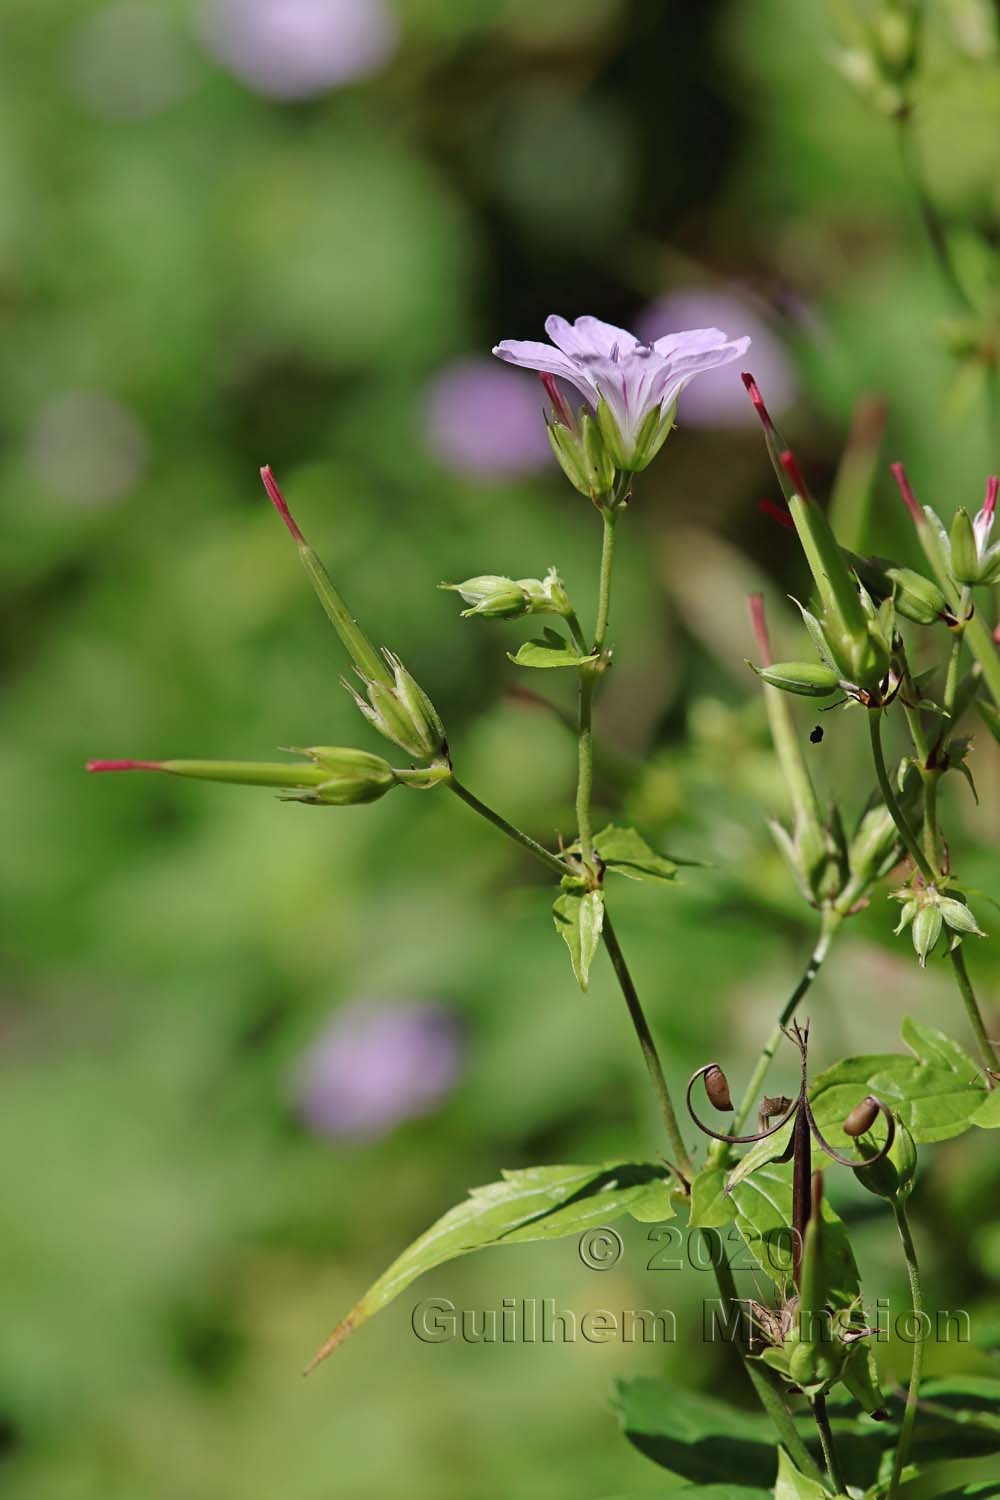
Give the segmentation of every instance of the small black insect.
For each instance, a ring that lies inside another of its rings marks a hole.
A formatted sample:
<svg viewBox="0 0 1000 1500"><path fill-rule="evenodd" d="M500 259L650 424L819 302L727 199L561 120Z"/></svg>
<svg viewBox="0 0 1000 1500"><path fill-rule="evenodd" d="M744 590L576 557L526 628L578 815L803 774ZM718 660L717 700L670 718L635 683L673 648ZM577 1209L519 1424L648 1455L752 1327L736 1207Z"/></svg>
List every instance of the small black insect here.
<svg viewBox="0 0 1000 1500"><path fill-rule="evenodd" d="M824 731L821 726L817 725L811 731L809 737L811 743L816 744L820 743L823 739L824 735Z"/></svg>

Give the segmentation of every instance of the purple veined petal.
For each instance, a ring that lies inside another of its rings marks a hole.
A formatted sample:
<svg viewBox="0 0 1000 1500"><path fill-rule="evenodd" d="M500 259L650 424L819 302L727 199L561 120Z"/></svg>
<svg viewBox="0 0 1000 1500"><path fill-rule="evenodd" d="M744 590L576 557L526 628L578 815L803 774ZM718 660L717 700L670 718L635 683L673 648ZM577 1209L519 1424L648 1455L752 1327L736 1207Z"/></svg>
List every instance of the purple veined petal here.
<svg viewBox="0 0 1000 1500"><path fill-rule="evenodd" d="M723 331L714 327L681 331L655 339L652 346L656 352L665 358L683 357L693 353L714 348L728 342L728 335Z"/></svg>
<svg viewBox="0 0 1000 1500"><path fill-rule="evenodd" d="M670 365L672 372L686 380L698 374L732 362L742 357L750 346L751 341L749 337L744 337L714 348L710 348L671 360Z"/></svg>
<svg viewBox="0 0 1000 1500"><path fill-rule="evenodd" d="M535 341L504 340L491 350L495 356L518 367L549 373L572 384L588 400L596 404L598 397L597 388L585 370L566 354L550 345Z"/></svg>
<svg viewBox="0 0 1000 1500"><path fill-rule="evenodd" d="M590 344L591 351L611 358L616 350L622 356L632 353L638 346L639 342L631 332L610 324L590 315L584 315L576 319L574 326L575 332Z"/></svg>
<svg viewBox="0 0 1000 1500"><path fill-rule="evenodd" d="M628 354L636 348L637 341L631 333L589 316L579 317L573 325L559 315L550 315L545 322L546 333L557 347L572 358L610 357L616 347L620 355Z"/></svg>

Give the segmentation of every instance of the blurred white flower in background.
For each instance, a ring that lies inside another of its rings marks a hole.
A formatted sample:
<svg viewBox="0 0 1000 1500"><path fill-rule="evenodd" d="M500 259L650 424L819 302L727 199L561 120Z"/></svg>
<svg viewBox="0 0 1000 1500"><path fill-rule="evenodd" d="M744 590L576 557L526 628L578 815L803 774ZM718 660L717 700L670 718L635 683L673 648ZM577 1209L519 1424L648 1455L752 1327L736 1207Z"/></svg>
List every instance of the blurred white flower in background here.
<svg viewBox="0 0 1000 1500"><path fill-rule="evenodd" d="M373 1139L388 1133L402 1121L431 1113L456 1084L461 1070L463 1052L457 1018L443 1006L425 1002L391 1002L357 1001L339 1008L306 1054L296 1080L295 1095L299 1116L316 1133L338 1137Z"/></svg>
<svg viewBox="0 0 1000 1500"><path fill-rule="evenodd" d="M114 0L86 18L70 41L65 63L70 86L79 101L94 114L107 119L132 120L152 116L187 95L192 83L191 59L185 52L177 20L147 0Z"/></svg>
<svg viewBox="0 0 1000 1500"><path fill-rule="evenodd" d="M147 460L147 445L144 432L134 413L107 392L82 390L57 393L44 402L27 436L27 460L41 486L66 504L94 509L120 499L137 486L144 477Z"/></svg>
<svg viewBox="0 0 1000 1500"><path fill-rule="evenodd" d="M395 17L383 0L208 0L204 7L201 30L205 45L213 57L249 87L275 99L301 99L371 76L390 60L398 46L399 30Z"/></svg>
<svg viewBox="0 0 1000 1500"><path fill-rule="evenodd" d="M442 467L461 474L482 478L512 476L533 472L552 463L552 456L543 418L544 394L535 377L513 378L490 359L472 356L453 360L437 372L425 389L425 434L429 448Z"/></svg>
<svg viewBox="0 0 1000 1500"><path fill-rule="evenodd" d="M651 342L679 328L734 327L752 340L752 370L761 388L767 392L768 407L774 412L780 412L793 402L797 387L793 365L786 350L751 299L731 290L712 290L701 287L677 290L651 304L640 317L637 331L644 341ZM679 419L685 426L708 427L754 426L758 421L741 382L739 365L704 371L684 393Z"/></svg>

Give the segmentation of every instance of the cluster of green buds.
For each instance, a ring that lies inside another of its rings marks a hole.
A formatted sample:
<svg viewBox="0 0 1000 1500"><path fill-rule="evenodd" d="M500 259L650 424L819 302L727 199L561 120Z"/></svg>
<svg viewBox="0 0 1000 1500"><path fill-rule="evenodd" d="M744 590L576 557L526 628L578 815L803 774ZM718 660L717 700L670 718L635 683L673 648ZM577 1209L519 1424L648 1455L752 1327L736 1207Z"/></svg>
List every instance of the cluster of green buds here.
<svg viewBox="0 0 1000 1500"><path fill-rule="evenodd" d="M615 451L621 444L614 426L602 413L606 403L598 404L596 416L585 406L577 415L565 398L554 375L543 373L540 377L551 403L551 413L545 413L547 434L555 457L572 485L597 505L610 503L617 483L617 462Z"/></svg>
<svg viewBox="0 0 1000 1500"><path fill-rule="evenodd" d="M849 81L870 99L877 109L890 116L898 116L909 107L911 87L918 67L922 20L922 0L862 0L852 11L842 12L846 33L845 44L838 57L840 70Z"/></svg>
<svg viewBox="0 0 1000 1500"><path fill-rule="evenodd" d="M912 884L890 893L890 898L903 903L899 921L895 931L897 935L909 927L914 947L921 966L925 967L943 934L947 934L949 951L959 946L965 936L986 937L961 892L920 881L919 877Z"/></svg>
<svg viewBox="0 0 1000 1500"><path fill-rule="evenodd" d="M504 576L488 574L475 576L457 584L440 583L440 589L458 592L469 608L462 611L462 617L482 616L490 618L512 619L528 614L556 614L567 618L573 612L562 581L553 566L543 579L532 578L514 579Z"/></svg>

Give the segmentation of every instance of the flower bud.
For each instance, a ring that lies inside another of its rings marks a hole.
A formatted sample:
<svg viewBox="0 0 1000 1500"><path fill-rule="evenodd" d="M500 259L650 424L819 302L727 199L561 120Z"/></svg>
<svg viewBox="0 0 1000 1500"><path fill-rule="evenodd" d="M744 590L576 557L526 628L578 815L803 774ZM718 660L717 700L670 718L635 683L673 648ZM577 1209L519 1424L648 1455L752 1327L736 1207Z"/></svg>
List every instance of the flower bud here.
<svg viewBox="0 0 1000 1500"><path fill-rule="evenodd" d="M716 1065L712 1065L704 1075L704 1084L707 1096L714 1107L721 1112L731 1112L733 1108L728 1082L725 1073Z"/></svg>
<svg viewBox="0 0 1000 1500"><path fill-rule="evenodd" d="M528 612L531 606L527 593L521 584L507 577L496 575L478 575L458 584L439 584L441 589L459 592L460 596L471 607L461 612L463 618L479 615L491 618L515 618Z"/></svg>
<svg viewBox="0 0 1000 1500"><path fill-rule="evenodd" d="M349 805L367 803L378 799L396 783L396 776L391 766L380 756L357 749L326 747L313 747L306 752L326 777L321 785L299 800L335 805Z"/></svg>
<svg viewBox="0 0 1000 1500"><path fill-rule="evenodd" d="M956 512L951 525L949 536L952 574L958 584L972 586L980 581L980 562L972 519L967 509L961 507Z"/></svg>
<svg viewBox="0 0 1000 1500"><path fill-rule="evenodd" d="M939 897L938 907L946 925L953 931L962 935L974 935L982 937L987 936L979 926L973 913L964 901L951 897Z"/></svg>
<svg viewBox="0 0 1000 1500"><path fill-rule="evenodd" d="M809 697L828 697L840 687L840 678L834 669L821 664L781 662L758 668L750 664L759 677L768 684L786 691Z"/></svg>
<svg viewBox="0 0 1000 1500"><path fill-rule="evenodd" d="M944 595L938 585L912 569L899 566L889 560L878 557L864 557L845 551L845 556L864 586L877 602L893 597L897 612L916 624L929 625L946 615L948 606Z"/></svg>
<svg viewBox="0 0 1000 1500"><path fill-rule="evenodd" d="M940 938L943 925L942 913L936 904L925 904L920 907L913 919L912 926L912 939L921 967L926 967L926 962Z"/></svg>
<svg viewBox="0 0 1000 1500"><path fill-rule="evenodd" d="M439 756L447 757L447 745L441 720L429 699L393 653L384 650L383 654L392 674L392 687L379 680L372 680L359 673L367 691L367 702L345 678L344 685L351 694L363 715L379 732L416 759L428 760Z"/></svg>
<svg viewBox="0 0 1000 1500"><path fill-rule="evenodd" d="M880 1114L878 1103L870 1094L851 1110L843 1123L844 1133L852 1137L856 1137L866 1134Z"/></svg>

